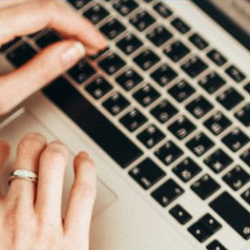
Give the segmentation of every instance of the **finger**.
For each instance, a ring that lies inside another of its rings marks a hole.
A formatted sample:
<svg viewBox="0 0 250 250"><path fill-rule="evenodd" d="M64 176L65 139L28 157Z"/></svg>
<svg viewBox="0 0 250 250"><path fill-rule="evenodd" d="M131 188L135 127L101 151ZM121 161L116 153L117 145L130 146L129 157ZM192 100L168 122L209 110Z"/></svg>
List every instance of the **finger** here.
<svg viewBox="0 0 250 250"><path fill-rule="evenodd" d="M5 142L4 141L0 141L0 175L2 176L4 166L8 159L10 154L10 149L9 145ZM2 191L1 181L0 184L0 194L1 198L3 194Z"/></svg>
<svg viewBox="0 0 250 250"><path fill-rule="evenodd" d="M38 188L36 206L36 212L42 221L48 222L52 222L61 223L61 205L64 174L65 167L68 159L68 151L65 145L59 142L51 142L44 151L41 157L40 163L39 176Z"/></svg>
<svg viewBox="0 0 250 250"><path fill-rule="evenodd" d="M63 1L45 0L47 1L32 1L2 10L0 14L0 23L6 24L0 28L0 44L3 44L18 36L34 33L46 27L52 28L70 37L78 40L87 46L92 47L98 50L104 48L107 44L106 40L91 23L77 14Z"/></svg>
<svg viewBox="0 0 250 250"><path fill-rule="evenodd" d="M22 139L18 146L16 159L14 164L13 171L18 169L22 169L30 171L36 173L38 173L39 160L42 153L46 146L46 141L45 137L41 135L36 133L31 133L33 134L29 134ZM36 184L30 181L23 179L14 179L10 184L9 190L7 196L9 201L15 201L17 198L23 200L26 205L30 207L31 203L33 206L36 194Z"/></svg>
<svg viewBox="0 0 250 250"><path fill-rule="evenodd" d="M57 43L50 46L41 52L34 58L29 62L22 67L11 73L7 75L0 77L0 114L6 113L33 93L37 91L43 87L57 77L70 68L84 56L85 52L84 48L81 43L73 41L62 41Z"/></svg>
<svg viewBox="0 0 250 250"><path fill-rule="evenodd" d="M95 200L96 194L96 170L93 161L89 159L88 155L85 153L80 153L75 159L74 165L75 173L75 180L71 192L67 213L65 219L65 229L66 233L70 234L74 234L78 233L80 237L88 237L93 208Z"/></svg>

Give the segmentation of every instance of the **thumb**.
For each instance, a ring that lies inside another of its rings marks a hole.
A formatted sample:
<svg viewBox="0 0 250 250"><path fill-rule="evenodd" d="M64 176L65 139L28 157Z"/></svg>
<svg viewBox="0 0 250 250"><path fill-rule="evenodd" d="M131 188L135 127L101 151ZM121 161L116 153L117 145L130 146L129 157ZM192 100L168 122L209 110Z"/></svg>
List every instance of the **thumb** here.
<svg viewBox="0 0 250 250"><path fill-rule="evenodd" d="M82 43L75 41L69 41L65 40L54 44L48 47L42 51L35 57L23 66L19 68L11 73L7 75L0 77L0 115L4 114L8 112L21 102L34 93L56 78L64 72L71 68L75 64L85 55L85 48Z"/></svg>

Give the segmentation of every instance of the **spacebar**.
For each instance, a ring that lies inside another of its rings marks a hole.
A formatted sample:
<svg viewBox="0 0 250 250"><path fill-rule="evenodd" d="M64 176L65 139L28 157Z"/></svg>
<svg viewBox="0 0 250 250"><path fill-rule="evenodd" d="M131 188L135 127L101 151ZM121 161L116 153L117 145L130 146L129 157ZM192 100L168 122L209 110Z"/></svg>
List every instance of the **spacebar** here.
<svg viewBox="0 0 250 250"><path fill-rule="evenodd" d="M246 240L250 239L250 213L237 201L229 194L225 192L212 202L210 204L211 208L223 218L232 228Z"/></svg>
<svg viewBox="0 0 250 250"><path fill-rule="evenodd" d="M142 155L142 151L133 143L104 116L82 95L64 78L59 78L43 90L44 94L66 114L85 132L115 161L123 168L126 168L128 166Z"/></svg>

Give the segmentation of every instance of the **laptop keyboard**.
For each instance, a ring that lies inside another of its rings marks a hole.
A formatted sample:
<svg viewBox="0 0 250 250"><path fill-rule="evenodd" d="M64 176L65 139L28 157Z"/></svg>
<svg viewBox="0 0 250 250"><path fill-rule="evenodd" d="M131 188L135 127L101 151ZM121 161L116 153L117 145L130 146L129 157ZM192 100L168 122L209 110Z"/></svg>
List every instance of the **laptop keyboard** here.
<svg viewBox="0 0 250 250"><path fill-rule="evenodd" d="M249 141L250 111L250 102L246 97L250 92L250 85L244 73L237 67L229 62L226 56L221 53L164 3L159 1L117 0L108 1L68 0L82 15L96 25L110 42L110 48L106 49L95 56L83 59L74 67L44 90L44 93L106 151L128 174L137 183L162 207L168 207L171 215L182 225L188 225L187 230L200 242L206 242L208 249L227 249L216 239L208 244L208 239L224 227L213 217L213 213L230 226L244 240L250 239L250 170L250 145ZM14 66L19 67L32 58L41 49L61 39L54 31L48 30L23 38L18 38L2 47L1 51ZM208 213L197 220L193 221L194 216L181 205L181 197L191 192L208 204ZM222 187L221 183L227 185L228 189ZM235 158L241 165L234 163Z"/></svg>

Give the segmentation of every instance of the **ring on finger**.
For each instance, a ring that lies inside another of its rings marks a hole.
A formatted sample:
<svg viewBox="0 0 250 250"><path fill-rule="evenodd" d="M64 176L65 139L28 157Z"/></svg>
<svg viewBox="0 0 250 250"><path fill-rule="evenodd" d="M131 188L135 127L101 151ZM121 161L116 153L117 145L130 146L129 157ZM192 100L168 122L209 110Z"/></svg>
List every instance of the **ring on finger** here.
<svg viewBox="0 0 250 250"><path fill-rule="evenodd" d="M22 169L18 169L14 171L13 171L8 180L9 186L13 180L20 179L27 180L32 182L36 184L38 183L38 175L35 173L34 172Z"/></svg>

